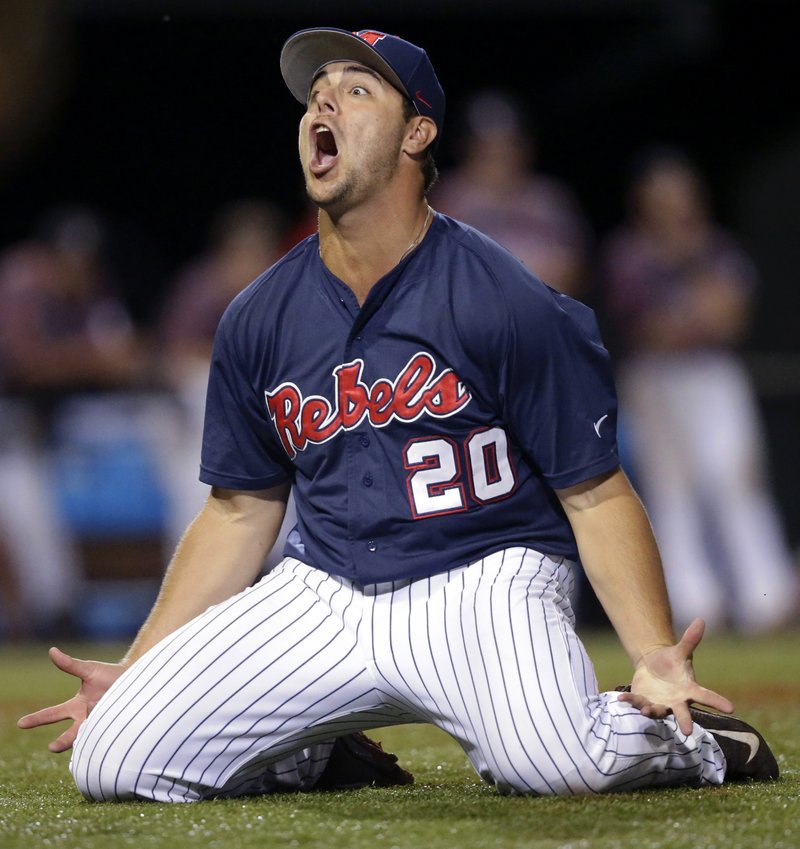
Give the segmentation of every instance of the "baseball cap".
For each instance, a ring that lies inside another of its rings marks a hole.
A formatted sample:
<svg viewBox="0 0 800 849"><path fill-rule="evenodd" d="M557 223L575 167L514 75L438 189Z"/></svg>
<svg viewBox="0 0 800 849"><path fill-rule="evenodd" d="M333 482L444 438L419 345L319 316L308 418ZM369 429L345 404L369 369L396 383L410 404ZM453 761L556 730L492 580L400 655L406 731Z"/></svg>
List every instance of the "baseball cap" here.
<svg viewBox="0 0 800 849"><path fill-rule="evenodd" d="M445 109L445 95L425 50L397 36L373 30L348 31L344 29L322 27L301 30L288 38L283 47L280 59L281 72L290 91L297 100L305 104L313 80L319 70L328 63L338 61L356 61L379 73L412 102L419 114L432 118L441 134L443 128Z"/></svg>

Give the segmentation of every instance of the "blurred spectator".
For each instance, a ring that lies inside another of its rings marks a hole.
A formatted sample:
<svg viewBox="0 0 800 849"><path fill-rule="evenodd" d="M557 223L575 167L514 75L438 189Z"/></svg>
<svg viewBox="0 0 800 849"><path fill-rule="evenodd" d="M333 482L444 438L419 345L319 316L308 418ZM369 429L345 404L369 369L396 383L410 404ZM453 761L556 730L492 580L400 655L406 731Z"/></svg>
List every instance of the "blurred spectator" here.
<svg viewBox="0 0 800 849"><path fill-rule="evenodd" d="M31 618L27 613L19 584L17 572L3 527L3 522L0 526L0 639L7 638L14 640L28 637L30 633Z"/></svg>
<svg viewBox="0 0 800 849"><path fill-rule="evenodd" d="M180 406L179 427L163 460L170 507L168 547L172 548L200 509L208 493L208 487L198 480L207 381L214 335L219 321L226 307L239 292L277 260L283 253L286 225L282 211L264 200L244 199L225 206L217 213L211 227L209 248L179 271L168 290L158 327L159 345L163 358L163 373L178 398ZM287 513L290 521L292 512L290 503Z"/></svg>
<svg viewBox="0 0 800 849"><path fill-rule="evenodd" d="M269 203L259 200L243 200L234 202L218 211L211 225L209 249L188 262L178 273L168 288L159 323L159 333L165 365L177 386L182 386L184 373L200 369L206 378L216 328L225 309L234 297L278 258L285 224L282 212Z"/></svg>
<svg viewBox="0 0 800 849"><path fill-rule="evenodd" d="M45 219L37 238L8 250L0 259L0 288L5 318L0 329L0 353L6 387L11 393L35 399L45 410L51 407L64 395L80 391L130 386L143 374L145 366L128 312L115 291L115 282L103 254L107 234L100 217L86 208L56 210Z"/></svg>
<svg viewBox="0 0 800 849"><path fill-rule="evenodd" d="M3 601L0 605L0 615L5 621L5 633L14 638L61 636L72 632L73 614L82 594L82 574L75 543L59 511L53 490L48 457L38 436L39 426L29 407L17 400L0 398L0 484L3 494L0 504L0 535L3 539Z"/></svg>
<svg viewBox="0 0 800 849"><path fill-rule="evenodd" d="M798 576L785 542L781 520L767 486L765 447L756 399L736 348L746 333L757 277L754 265L732 236L714 222L707 190L696 168L682 153L664 149L643 156L630 184L628 219L602 245L602 278L622 362L619 383L621 410L627 421L634 469L658 536L678 629L699 614L712 627L730 627L745 632L759 632L784 626L797 611Z"/></svg>
<svg viewBox="0 0 800 849"><path fill-rule="evenodd" d="M431 203L437 209L476 227L503 245L544 281L557 290L578 298L585 294L587 255L591 239L590 228L573 192L562 180L536 171L536 136L528 116L511 96L501 91L483 91L470 98L463 111L461 129L455 136L459 141L456 166L443 174L431 194Z"/></svg>
<svg viewBox="0 0 800 849"><path fill-rule="evenodd" d="M54 211L46 217L39 232L27 242L10 247L0 257L0 301L4 305L0 331L0 479L5 497L0 505L0 527L6 539L6 550L30 632L42 636L67 627L82 591L82 574L74 541L56 504L49 450L52 432L62 402L77 393L132 385L143 374L144 365L131 322L121 301L113 294L113 282L102 257L106 232L100 218L88 209L73 208ZM16 630L21 628L18 615Z"/></svg>

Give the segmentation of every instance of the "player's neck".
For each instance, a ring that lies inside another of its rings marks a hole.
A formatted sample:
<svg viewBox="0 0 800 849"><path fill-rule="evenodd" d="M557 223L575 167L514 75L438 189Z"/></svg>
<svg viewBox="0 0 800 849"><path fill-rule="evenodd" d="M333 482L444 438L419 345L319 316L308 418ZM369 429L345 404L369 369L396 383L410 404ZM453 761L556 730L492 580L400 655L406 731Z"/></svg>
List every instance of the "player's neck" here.
<svg viewBox="0 0 800 849"><path fill-rule="evenodd" d="M411 204L394 206L390 209L379 209L374 205L365 205L351 210L335 219L324 211L319 212L320 256L328 269L351 288L360 304L364 302L373 285L392 269L424 239L433 216L424 198Z"/></svg>

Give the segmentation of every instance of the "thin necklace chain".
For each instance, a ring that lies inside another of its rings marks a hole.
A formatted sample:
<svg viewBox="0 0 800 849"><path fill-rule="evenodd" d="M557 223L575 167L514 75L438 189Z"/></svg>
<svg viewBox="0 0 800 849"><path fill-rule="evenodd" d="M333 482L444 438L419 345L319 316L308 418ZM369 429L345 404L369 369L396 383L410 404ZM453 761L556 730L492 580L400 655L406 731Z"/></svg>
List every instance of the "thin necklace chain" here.
<svg viewBox="0 0 800 849"><path fill-rule="evenodd" d="M422 227L415 238L400 256L398 263L404 259L420 242L433 212L432 208L430 204L426 204L427 209L425 218ZM319 232L320 209L317 210L317 228ZM318 247L318 252L321 258L322 254L321 243Z"/></svg>
<svg viewBox="0 0 800 849"><path fill-rule="evenodd" d="M427 209L426 216L420 230L415 238L401 256L398 262L402 261L413 249L417 247L426 229L433 211L430 205L426 203Z"/></svg>

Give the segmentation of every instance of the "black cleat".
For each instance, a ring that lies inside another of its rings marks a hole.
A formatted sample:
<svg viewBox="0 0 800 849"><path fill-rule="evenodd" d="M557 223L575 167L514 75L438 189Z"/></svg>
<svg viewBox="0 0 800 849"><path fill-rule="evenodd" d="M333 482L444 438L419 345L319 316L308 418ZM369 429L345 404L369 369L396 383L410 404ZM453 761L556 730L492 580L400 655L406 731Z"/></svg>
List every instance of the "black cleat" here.
<svg viewBox="0 0 800 849"><path fill-rule="evenodd" d="M779 776L779 769L777 761L764 738L755 728L738 718L692 707L689 712L694 722L710 733L715 739L722 750L727 762L725 778L726 782L757 781L768 781L777 780ZM622 685L615 688L619 692L631 692L631 685Z"/></svg>
<svg viewBox="0 0 800 849"><path fill-rule="evenodd" d="M689 710L693 721L712 734L722 750L727 762L725 782L754 781L768 781L777 780L779 776L779 769L777 761L763 736L754 728L742 720L735 717L714 713L694 707Z"/></svg>
<svg viewBox="0 0 800 849"><path fill-rule="evenodd" d="M357 789L370 786L383 787L411 784L415 781L413 775L399 766L397 756L383 750L381 744L373 741L360 731L336 739L328 763L313 789L328 790Z"/></svg>

